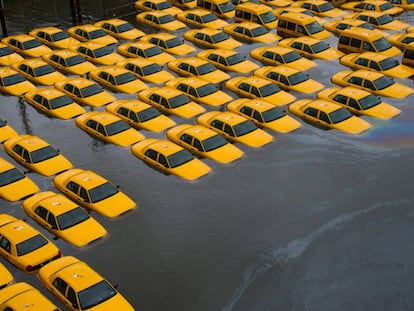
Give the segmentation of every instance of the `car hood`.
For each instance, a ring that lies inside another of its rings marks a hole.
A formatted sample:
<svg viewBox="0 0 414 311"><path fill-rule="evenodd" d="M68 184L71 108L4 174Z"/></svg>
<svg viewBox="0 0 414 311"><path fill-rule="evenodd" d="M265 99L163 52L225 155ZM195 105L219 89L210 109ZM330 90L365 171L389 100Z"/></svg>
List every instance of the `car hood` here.
<svg viewBox="0 0 414 311"><path fill-rule="evenodd" d="M409 25L405 23L398 20L393 20L393 21L384 25L380 26L378 26L378 28L383 29L390 30L399 31L403 30L409 26Z"/></svg>
<svg viewBox="0 0 414 311"><path fill-rule="evenodd" d="M39 189L37 185L30 179L26 177L22 179L10 184L0 187L0 197L4 198L6 200L11 201L15 201L20 200L26 197L39 191Z"/></svg>
<svg viewBox="0 0 414 311"><path fill-rule="evenodd" d="M404 65L399 65L392 68L384 71L385 74L393 77L400 78L409 78L413 76L414 76L414 69Z"/></svg>
<svg viewBox="0 0 414 311"><path fill-rule="evenodd" d="M273 141L273 136L260 129L257 129L245 135L237 137L234 139L242 143L251 147L260 147Z"/></svg>
<svg viewBox="0 0 414 311"><path fill-rule="evenodd" d="M118 193L99 202L93 203L90 205L90 208L105 216L110 217L114 217L118 216L135 208L136 203L127 196L123 192L119 191Z"/></svg>
<svg viewBox="0 0 414 311"><path fill-rule="evenodd" d="M372 117L383 119L389 119L394 117L401 113L401 110L389 104L385 103L381 103L377 105L368 109L364 110L364 115L366 115Z"/></svg>
<svg viewBox="0 0 414 311"><path fill-rule="evenodd" d="M136 93L147 88L148 86L143 82L137 79L121 85L117 85L117 89L124 93L131 94Z"/></svg>
<svg viewBox="0 0 414 311"><path fill-rule="evenodd" d="M332 48L329 48L317 54L313 54L314 57L327 60L335 60L339 58L345 54L342 52Z"/></svg>
<svg viewBox="0 0 414 311"><path fill-rule="evenodd" d="M194 52L195 50L193 47L187 44L182 44L184 45L181 45L168 49L168 52L172 54L181 56Z"/></svg>
<svg viewBox="0 0 414 311"><path fill-rule="evenodd" d="M105 91L85 98L81 98L80 100L87 105L95 107L100 107L110 103L115 100L115 97L113 96L109 93Z"/></svg>
<svg viewBox="0 0 414 311"><path fill-rule="evenodd" d="M388 87L382 90L378 90L376 93L380 95L396 98L404 98L408 96L414 92L414 90L411 88L403 84L396 82L395 83Z"/></svg>
<svg viewBox="0 0 414 311"><path fill-rule="evenodd" d="M203 79L212 83L217 84L222 82L230 78L230 76L226 73L220 70L215 70L209 73L199 76Z"/></svg>
<svg viewBox="0 0 414 311"><path fill-rule="evenodd" d="M37 82L43 85L53 85L58 82L62 81L66 79L66 76L65 76L59 72L53 72L51 73L40 77L36 77Z"/></svg>
<svg viewBox="0 0 414 311"><path fill-rule="evenodd" d="M0 143L2 143L8 139L19 135L14 129L7 125L0 128Z"/></svg>
<svg viewBox="0 0 414 311"><path fill-rule="evenodd" d="M371 126L369 123L362 119L354 116L351 117L343 121L336 124L332 124L332 127L339 130L352 134L358 134L363 132L369 129Z"/></svg>
<svg viewBox="0 0 414 311"><path fill-rule="evenodd" d="M135 310L121 294L117 293L116 295L105 301L94 307L90 308L86 310L93 311L111 310L124 311L133 311Z"/></svg>
<svg viewBox="0 0 414 311"><path fill-rule="evenodd" d="M294 85L290 86L291 89L298 92L305 93L309 94L317 92L324 88L324 85L312 79L309 79L305 81L296 85Z"/></svg>
<svg viewBox="0 0 414 311"><path fill-rule="evenodd" d="M193 158L192 160L177 167L171 169L171 172L176 175L184 179L191 180L197 179L209 173L210 169L210 167L205 164L200 160L196 158Z"/></svg>
<svg viewBox="0 0 414 311"><path fill-rule="evenodd" d="M140 125L143 129L148 130L154 132L160 132L175 125L176 123L172 120L166 116L162 115L159 115L159 116L150 120L140 123Z"/></svg>
<svg viewBox="0 0 414 311"><path fill-rule="evenodd" d="M282 90L281 91L266 97L262 97L262 99L271 103L278 106L282 106L286 105L290 103L296 99L296 97Z"/></svg>
<svg viewBox="0 0 414 311"><path fill-rule="evenodd" d="M97 62L103 65L112 65L116 63L117 62L124 60L124 56L123 58L121 55L114 53L110 53L112 54L105 55L101 57L97 58L96 57L96 62Z"/></svg>
<svg viewBox="0 0 414 311"><path fill-rule="evenodd" d="M95 65L89 62L85 62L69 67L64 67L66 68L64 69L73 74L83 75L97 68Z"/></svg>
<svg viewBox="0 0 414 311"><path fill-rule="evenodd" d="M194 102L189 102L191 103L186 104L170 110L172 112L176 115L185 118L191 118L195 116L204 112L205 110L202 106Z"/></svg>
<svg viewBox="0 0 414 311"><path fill-rule="evenodd" d="M52 158L42 161L38 163L34 163L32 164L33 168L33 170L44 176L52 176L69 169L72 168L72 164L67 158L60 154Z"/></svg>
<svg viewBox="0 0 414 311"><path fill-rule="evenodd" d="M307 59L302 57L302 58L296 60L290 63L286 63L284 64L298 70L304 70L302 71L315 67L316 65L316 63L311 60Z"/></svg>
<svg viewBox="0 0 414 311"><path fill-rule="evenodd" d="M271 122L263 123L260 125L262 126L281 133L287 133L297 129L301 126L301 123L299 122L295 119L287 115L272 121Z"/></svg>
<svg viewBox="0 0 414 311"><path fill-rule="evenodd" d="M0 57L0 65L4 66L8 66L14 63L16 63L22 61L23 59L20 55L16 53L13 53L8 55Z"/></svg>
<svg viewBox="0 0 414 311"><path fill-rule="evenodd" d="M45 46L39 46L37 47L22 51L22 54L24 54L28 56L33 58L40 57L45 54L52 52L53 51L49 48Z"/></svg>
<svg viewBox="0 0 414 311"><path fill-rule="evenodd" d="M144 135L132 128L129 128L129 129L114 135L104 137L104 139L114 144L122 147L126 147L145 139Z"/></svg>
<svg viewBox="0 0 414 311"><path fill-rule="evenodd" d="M206 153L205 154L206 157L214 160L221 163L228 163L234 161L238 159L244 155L244 152L229 142L228 144L214 150L210 151Z"/></svg>
<svg viewBox="0 0 414 311"><path fill-rule="evenodd" d="M198 100L204 104L206 104L210 106L215 106L215 107L223 105L234 99L231 96L221 91L219 91L197 99Z"/></svg>
<svg viewBox="0 0 414 311"><path fill-rule="evenodd" d="M157 84L161 84L166 82L174 78L175 78L175 76L168 72L164 70L162 71L160 71L153 74L142 77L142 79L147 81L151 83Z"/></svg>
<svg viewBox="0 0 414 311"><path fill-rule="evenodd" d="M84 113L85 109L78 104L74 103L58 108L52 110L54 115L57 116L62 119L70 119L80 115Z"/></svg>
<svg viewBox="0 0 414 311"><path fill-rule="evenodd" d="M90 218L80 223L67 229L59 231L61 236L70 243L74 245L79 247L84 246L100 238L101 238L107 234L107 232L102 225L100 225L97 221L92 218Z"/></svg>
<svg viewBox="0 0 414 311"><path fill-rule="evenodd" d="M27 81L25 81L12 85L4 87L2 87L3 90L8 93L15 96L20 96L29 91L36 89L36 88L31 82Z"/></svg>

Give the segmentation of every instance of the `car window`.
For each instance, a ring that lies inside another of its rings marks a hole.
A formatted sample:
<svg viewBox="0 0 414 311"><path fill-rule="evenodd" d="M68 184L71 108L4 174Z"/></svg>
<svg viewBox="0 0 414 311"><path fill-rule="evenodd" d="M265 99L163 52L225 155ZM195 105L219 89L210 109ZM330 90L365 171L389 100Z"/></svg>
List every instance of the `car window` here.
<svg viewBox="0 0 414 311"><path fill-rule="evenodd" d="M89 202L89 197L87 192L85 188L81 187L80 189L80 193L79 194L81 198L85 200L85 202Z"/></svg>
<svg viewBox="0 0 414 311"><path fill-rule="evenodd" d="M360 110L359 104L358 103L355 99L351 98L350 97L349 103L348 105L353 108L359 110Z"/></svg>
<svg viewBox="0 0 414 311"><path fill-rule="evenodd" d="M249 106L245 106L241 108L240 111L242 113L248 116L252 116L252 112L253 112L252 108L248 107Z"/></svg>
<svg viewBox="0 0 414 311"><path fill-rule="evenodd" d="M318 114L318 110L310 107L309 107L303 112L308 115L316 118Z"/></svg>
<svg viewBox="0 0 414 311"><path fill-rule="evenodd" d="M362 85L362 78L358 77L351 77L348 81L349 83L357 85Z"/></svg>
<svg viewBox="0 0 414 311"><path fill-rule="evenodd" d="M341 95L337 95L333 98L334 100L334 101L344 104L346 104L347 100L347 96Z"/></svg>
<svg viewBox="0 0 414 311"><path fill-rule="evenodd" d="M250 85L246 83L241 83L238 88L241 90L243 90L247 92L251 91L250 90Z"/></svg>
<svg viewBox="0 0 414 311"><path fill-rule="evenodd" d="M211 126L217 128L217 129L221 130L223 129L223 125L224 125L222 121L218 120L214 120L211 122Z"/></svg>
<svg viewBox="0 0 414 311"><path fill-rule="evenodd" d="M358 58L355 63L362 66L368 66L368 62L369 60L365 58Z"/></svg>
<svg viewBox="0 0 414 311"><path fill-rule="evenodd" d="M38 206L35 210L35 214L42 218L42 219L46 220L47 214L48 214L48 210L41 206Z"/></svg>
<svg viewBox="0 0 414 311"><path fill-rule="evenodd" d="M181 134L180 140L181 140L191 145L192 143L192 136L187 134L183 134L182 136Z"/></svg>
<svg viewBox="0 0 414 311"><path fill-rule="evenodd" d="M87 126L95 130L96 130L97 122L94 120L88 120L86 123Z"/></svg>
<svg viewBox="0 0 414 311"><path fill-rule="evenodd" d="M367 80L364 80L364 84L363 85L364 87L369 89L372 90L376 90L375 86L374 85L371 81Z"/></svg>
<svg viewBox="0 0 414 311"><path fill-rule="evenodd" d="M320 110L319 119L329 124L331 123L329 118L327 114L325 112L321 111Z"/></svg>
<svg viewBox="0 0 414 311"><path fill-rule="evenodd" d="M258 111L254 110L253 114L253 118L259 122L263 122L263 119L261 113Z"/></svg>
<svg viewBox="0 0 414 311"><path fill-rule="evenodd" d="M373 61L372 62L371 60L370 65L369 67L375 70L380 71L381 69L377 62Z"/></svg>
<svg viewBox="0 0 414 311"><path fill-rule="evenodd" d="M98 132L105 136L106 136L106 133L105 128L102 124L98 124L98 129L97 127Z"/></svg>
<svg viewBox="0 0 414 311"><path fill-rule="evenodd" d="M66 185L67 189L71 190L73 193L78 194L80 185L72 181L71 181Z"/></svg>
<svg viewBox="0 0 414 311"><path fill-rule="evenodd" d="M15 145L14 147L13 145L13 151L17 154L21 156L23 152L23 147L19 145Z"/></svg>
<svg viewBox="0 0 414 311"><path fill-rule="evenodd" d="M61 293L61 294L65 296L66 290L68 286L68 285L65 281L58 277L53 281L52 285Z"/></svg>
<svg viewBox="0 0 414 311"><path fill-rule="evenodd" d="M199 140L195 138L194 141L194 143L193 144L196 149L200 151L203 151L202 145L200 141L201 140Z"/></svg>
<svg viewBox="0 0 414 311"><path fill-rule="evenodd" d="M168 168L169 166L168 162L166 158L163 154L159 154L159 163L163 165L164 167Z"/></svg>
<svg viewBox="0 0 414 311"><path fill-rule="evenodd" d="M234 133L232 127L227 124L225 124L224 128L224 132L231 136L234 136Z"/></svg>
<svg viewBox="0 0 414 311"><path fill-rule="evenodd" d="M3 236L0 241L0 247L9 253L10 253L10 250L11 246L10 242L7 238Z"/></svg>
<svg viewBox="0 0 414 311"><path fill-rule="evenodd" d="M152 149L148 149L145 153L145 157L146 156L152 159L152 160L156 160L158 153L157 151L156 153L156 151Z"/></svg>
<svg viewBox="0 0 414 311"><path fill-rule="evenodd" d="M57 228L57 225L56 220L53 214L51 212L50 214L49 212L47 221L52 227L53 228Z"/></svg>

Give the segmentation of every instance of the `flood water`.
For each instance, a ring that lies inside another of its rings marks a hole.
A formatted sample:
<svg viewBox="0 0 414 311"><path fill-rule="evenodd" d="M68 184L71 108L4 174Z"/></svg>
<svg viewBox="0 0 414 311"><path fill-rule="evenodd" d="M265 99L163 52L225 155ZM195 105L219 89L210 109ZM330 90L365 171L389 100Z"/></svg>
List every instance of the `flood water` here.
<svg viewBox="0 0 414 311"><path fill-rule="evenodd" d="M412 95L402 100L384 99L402 110L402 114L389 121L364 118L374 125L368 132L357 136L319 129L303 122L300 129L292 133L274 134L275 142L257 150L237 144L246 153L242 159L228 165L202 160L212 168L210 175L192 183L157 172L132 155L129 149L99 142L78 129L72 120L64 121L46 117L17 97L1 96L0 117L7 120L18 132L38 135L60 149L76 167L93 170L111 180L136 201L140 209L117 220L110 220L93 213L94 217L108 229L109 237L95 245L80 250L60 240L55 241L65 255L73 255L83 260L112 282L119 285L119 290L137 310L207 311L366 310L414 310L414 247L411 239L414 233L414 194L412 188L414 176L414 108ZM309 75L329 88L331 75L346 68L337 61L317 61L318 66L308 71ZM2 201L2 212L23 218L50 237L47 233L25 215L19 204ZM60 306L34 276L20 272L2 259L18 281L28 280ZM58 191L52 186L52 179L31 173L31 177L42 190ZM245 44L237 50L246 55L259 44ZM165 133L141 132L147 137L163 138ZM299 98L314 98L315 94L307 95L292 93ZM117 98L135 98L135 96L116 93ZM412 80L397 80L407 85L414 87ZM173 117L177 123L196 122ZM336 48L336 37L327 40ZM4 152L0 149L0 156L12 161Z"/></svg>

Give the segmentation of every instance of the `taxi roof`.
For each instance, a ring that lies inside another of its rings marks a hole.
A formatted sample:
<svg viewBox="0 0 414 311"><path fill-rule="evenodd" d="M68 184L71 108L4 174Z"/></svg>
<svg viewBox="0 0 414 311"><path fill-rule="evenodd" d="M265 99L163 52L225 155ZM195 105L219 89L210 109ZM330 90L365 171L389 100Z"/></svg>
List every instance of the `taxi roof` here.
<svg viewBox="0 0 414 311"><path fill-rule="evenodd" d="M12 35L4 38L7 42L11 39L15 39L22 42L32 40L37 40L36 38L30 35L26 34L15 34L17 35Z"/></svg>
<svg viewBox="0 0 414 311"><path fill-rule="evenodd" d="M70 177L70 181L71 180L83 186L84 188L89 189L93 188L107 182L107 180L101 176L89 170L81 170L75 174Z"/></svg>
<svg viewBox="0 0 414 311"><path fill-rule="evenodd" d="M246 106L250 107L260 112L266 111L275 107L276 106L264 100L256 99L252 99L250 100L245 100L240 102L238 106L241 108L241 107Z"/></svg>
<svg viewBox="0 0 414 311"><path fill-rule="evenodd" d="M311 107L322 111L328 114L332 112L338 110L336 109L343 107L338 104L333 103L325 100L319 99L311 101L305 105L307 106L305 107Z"/></svg>
<svg viewBox="0 0 414 311"><path fill-rule="evenodd" d="M117 18L113 18L113 19L102 20L101 22L103 26L104 23L114 24L113 25L117 26L122 25L126 23L129 23L125 20Z"/></svg>
<svg viewBox="0 0 414 311"><path fill-rule="evenodd" d="M52 195L47 197L37 202L36 206L40 205L52 212L55 216L57 216L65 213L79 206L61 194L54 194Z"/></svg>
<svg viewBox="0 0 414 311"><path fill-rule="evenodd" d="M101 28L95 25L91 24L84 24L76 26L75 26L68 29L73 30L80 29L85 31L88 32L96 30L101 29Z"/></svg>
<svg viewBox="0 0 414 311"><path fill-rule="evenodd" d="M26 59L18 63L18 65L23 64L27 65L31 67L38 67L46 65L49 65L46 62L40 59Z"/></svg>
<svg viewBox="0 0 414 311"><path fill-rule="evenodd" d="M112 104L115 104L113 103L120 105L117 107L124 107L130 109L130 110L135 112L139 112L152 107L152 106L146 103L136 99L133 99L129 100L121 100L117 102L113 102Z"/></svg>
<svg viewBox="0 0 414 311"><path fill-rule="evenodd" d="M111 124L115 122L120 121L120 118L117 116L108 112L104 111L94 111L92 112L87 112L85 116L87 116L87 114L91 114L90 115L88 119L91 119L96 121L105 126L106 125ZM85 121L87 120L86 118Z"/></svg>
<svg viewBox="0 0 414 311"><path fill-rule="evenodd" d="M236 78L233 80L239 83L247 83L253 86L257 87L261 87L265 85L271 84L272 82L263 78L256 76L251 76L245 77L241 76ZM231 81L230 79L229 81Z"/></svg>
<svg viewBox="0 0 414 311"><path fill-rule="evenodd" d="M174 97L178 95L182 94L186 95L182 91L175 89L171 87L155 87L151 93L151 94L154 93L164 97L168 99Z"/></svg>
<svg viewBox="0 0 414 311"><path fill-rule="evenodd" d="M358 100L372 94L370 92L360 89L349 86L350 87L337 88L339 89L335 91L335 94L342 94L347 96Z"/></svg>
<svg viewBox="0 0 414 311"><path fill-rule="evenodd" d="M15 144L19 144L30 152L47 146L51 146L47 142L40 138L41 137L31 135L23 134L12 138L13 142L13 146Z"/></svg>
<svg viewBox="0 0 414 311"><path fill-rule="evenodd" d="M64 280L77 292L84 289L89 287L97 283L103 279L98 273L91 268L85 263L81 261L78 261L63 267L61 269L54 273L55 276L59 276Z"/></svg>
<svg viewBox="0 0 414 311"><path fill-rule="evenodd" d="M48 99L51 99L62 96L66 96L65 94L58 90L54 88L40 88L33 91L31 91L33 95L38 94L43 96Z"/></svg>
<svg viewBox="0 0 414 311"><path fill-rule="evenodd" d="M166 40L173 38L177 38L177 36L173 34L164 32L160 32L159 33L149 34L145 35L145 36L140 38L140 40L144 39L144 40L148 38L155 38L159 39Z"/></svg>
<svg viewBox="0 0 414 311"><path fill-rule="evenodd" d="M89 80L85 78L79 77L75 78L70 78L64 81L65 84L71 84L77 87L82 88L93 84L97 84L93 81Z"/></svg>
<svg viewBox="0 0 414 311"><path fill-rule="evenodd" d="M217 133L203 126L199 125L194 125L192 126L187 128L183 130L183 132L191 135L201 140L212 137L217 135Z"/></svg>
<svg viewBox="0 0 414 311"><path fill-rule="evenodd" d="M32 30L31 32L40 32L40 31L44 32L48 34L53 34L58 33L63 31L65 30L60 29L60 28L52 26L47 26L45 27L37 28Z"/></svg>
<svg viewBox="0 0 414 311"><path fill-rule="evenodd" d="M22 220L17 220L10 222L2 226L0 226L0 234L7 236L7 239L11 241L14 244L16 244L26 240L32 237L40 234L40 233L24 221Z"/></svg>
<svg viewBox="0 0 414 311"><path fill-rule="evenodd" d="M238 124L247 120L247 119L239 115L232 112L226 111L225 112L221 112L213 116L215 117L212 118L220 120L225 123L231 126L234 126Z"/></svg>
<svg viewBox="0 0 414 311"><path fill-rule="evenodd" d="M170 141L163 139L154 142L149 145L148 148L150 148L166 156L168 156L184 149L180 146Z"/></svg>

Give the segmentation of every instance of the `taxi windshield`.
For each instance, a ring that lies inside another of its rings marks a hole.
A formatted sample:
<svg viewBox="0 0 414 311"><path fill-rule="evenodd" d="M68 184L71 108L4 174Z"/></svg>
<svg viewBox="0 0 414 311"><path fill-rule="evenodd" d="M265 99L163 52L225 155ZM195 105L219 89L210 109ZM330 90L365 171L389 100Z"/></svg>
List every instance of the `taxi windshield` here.
<svg viewBox="0 0 414 311"><path fill-rule="evenodd" d="M162 53L161 49L155 46L153 47L151 47L145 50L145 53L146 57L152 57Z"/></svg>
<svg viewBox="0 0 414 311"><path fill-rule="evenodd" d="M197 67L197 72L198 70L199 75L202 75L210 73L216 70L216 67L215 67L211 64L207 62L206 63L201 65Z"/></svg>
<svg viewBox="0 0 414 311"><path fill-rule="evenodd" d="M198 95L198 97L203 97L214 93L217 92L218 89L213 85L209 83L202 86L197 89Z"/></svg>
<svg viewBox="0 0 414 311"><path fill-rule="evenodd" d="M167 48L171 48L179 46L183 44L183 41L177 37L173 37L175 38L172 38L166 41L166 44Z"/></svg>
<svg viewBox="0 0 414 311"><path fill-rule="evenodd" d="M387 58L382 61L380 61L380 65L382 69L382 70L386 70L399 66L400 64L397 59L390 57L388 58Z"/></svg>
<svg viewBox="0 0 414 311"><path fill-rule="evenodd" d="M106 128L108 136L111 136L120 133L129 129L130 127L127 123L121 120L116 121L107 125L106 124Z"/></svg>
<svg viewBox="0 0 414 311"><path fill-rule="evenodd" d="M268 23L272 22L276 20L276 16L270 11L267 12L260 15L261 20L262 18L263 23Z"/></svg>
<svg viewBox="0 0 414 311"><path fill-rule="evenodd" d="M25 178L24 174L21 172L16 168L12 168L12 169L0 173L0 187L7 185L22 179Z"/></svg>
<svg viewBox="0 0 414 311"><path fill-rule="evenodd" d="M10 48L8 47L3 47L1 48L0 49L0 57L9 55L15 52Z"/></svg>
<svg viewBox="0 0 414 311"><path fill-rule="evenodd" d="M243 56L238 53L235 54L228 57L227 57L226 61L227 60L228 65L234 65L242 62L246 59Z"/></svg>
<svg viewBox="0 0 414 311"><path fill-rule="evenodd" d="M204 140L203 141L202 143L206 152L208 152L214 150L223 146L227 144L227 142L222 136L218 135L215 135L211 137Z"/></svg>
<svg viewBox="0 0 414 311"><path fill-rule="evenodd" d="M143 74L144 76L153 74L161 71L162 69L162 67L160 65L156 64L149 64L151 65L144 66L142 69Z"/></svg>
<svg viewBox="0 0 414 311"><path fill-rule="evenodd" d="M70 104L73 103L72 99L66 95L62 95L62 96L51 99L49 102L50 109L54 109L62 107Z"/></svg>
<svg viewBox="0 0 414 311"><path fill-rule="evenodd" d="M100 93L103 92L103 89L99 86L96 84L92 84L88 86L81 89L81 97L86 98L84 97L89 97Z"/></svg>
<svg viewBox="0 0 414 311"><path fill-rule="evenodd" d="M50 145L34 151L33 151L30 153L32 161L32 163L38 163L57 156L59 155L58 151L51 146Z"/></svg>
<svg viewBox="0 0 414 311"><path fill-rule="evenodd" d="M300 54L295 51L290 51L292 52L285 53L283 59L284 57L285 63L289 63L297 60L301 58Z"/></svg>
<svg viewBox="0 0 414 311"><path fill-rule="evenodd" d="M98 30L94 30L90 32L89 31L89 35L90 39L94 39L106 36L107 35L105 31L101 29L96 29Z"/></svg>
<svg viewBox="0 0 414 311"><path fill-rule="evenodd" d="M330 118L331 119L333 124L335 124L343 121L351 117L352 117L352 113L350 113L347 109L343 108L341 108L339 109L334 111L329 114Z"/></svg>
<svg viewBox="0 0 414 311"><path fill-rule="evenodd" d="M45 64L44 66L38 67L34 69L34 76L37 77L41 76L55 72L55 69L51 66L49 64Z"/></svg>
<svg viewBox="0 0 414 311"><path fill-rule="evenodd" d="M111 286L104 280L79 292L78 296L81 310L86 310L100 304L109 299L117 294L116 290Z"/></svg>
<svg viewBox="0 0 414 311"><path fill-rule="evenodd" d="M133 81L137 80L134 75L130 72L126 72L116 76L115 77L116 82L115 80L116 85L120 85L128 83L132 81Z"/></svg>
<svg viewBox="0 0 414 311"><path fill-rule="evenodd" d="M257 128L254 124L254 123L248 120L246 120L238 124L233 127L234 128L235 136L237 137L245 135L257 129Z"/></svg>
<svg viewBox="0 0 414 311"><path fill-rule="evenodd" d="M89 193L92 203L95 203L103 200L118 193L119 191L112 183L108 182L105 183L100 185L90 190L89 189Z"/></svg>
<svg viewBox="0 0 414 311"><path fill-rule="evenodd" d="M164 24L166 23L173 22L175 20L173 16L169 14L163 16L162 15L159 19L160 24Z"/></svg>
<svg viewBox="0 0 414 311"><path fill-rule="evenodd" d="M44 237L39 234L30 238L27 240L16 245L17 254L18 256L22 256L36 250L37 249L47 244L48 242Z"/></svg>
<svg viewBox="0 0 414 311"><path fill-rule="evenodd" d="M217 16L211 13L204 15L201 17L202 23L206 23L217 20L218 19Z"/></svg>
<svg viewBox="0 0 414 311"><path fill-rule="evenodd" d="M380 38L380 39L373 41L374 46L375 46L378 51L383 51L391 48L392 46L387 39L383 38Z"/></svg>
<svg viewBox="0 0 414 311"><path fill-rule="evenodd" d="M380 90L384 89L394 84L395 82L394 80L386 76L382 76L382 77L375 80L374 83L377 89Z"/></svg>
<svg viewBox="0 0 414 311"><path fill-rule="evenodd" d="M95 57L100 57L111 54L113 51L112 49L106 46L102 47L101 47L94 50Z"/></svg>
<svg viewBox="0 0 414 311"><path fill-rule="evenodd" d="M307 75L305 73L301 72L298 72L294 74L289 76L289 80L291 85L296 85L303 82L307 81L309 79Z"/></svg>
<svg viewBox="0 0 414 311"><path fill-rule="evenodd" d="M139 112L138 114L138 118L140 122L143 122L148 121L157 117L160 116L160 112L156 109L153 107L151 107L149 108Z"/></svg>
<svg viewBox="0 0 414 311"><path fill-rule="evenodd" d="M324 3L320 5L319 4L318 10L319 8L319 12L326 12L330 10L333 10L335 8L332 3L328 2L327 2L325 3Z"/></svg>
<svg viewBox="0 0 414 311"><path fill-rule="evenodd" d="M175 168L176 167L184 164L192 160L193 158L193 156L188 150L184 149L169 156L168 157L168 161L170 165L171 168Z"/></svg>
<svg viewBox="0 0 414 311"><path fill-rule="evenodd" d="M188 103L191 102L191 99L187 96L183 94L181 94L169 99L169 104L171 108L174 108L179 107Z"/></svg>
<svg viewBox="0 0 414 311"><path fill-rule="evenodd" d="M20 75L16 73L16 74L5 77L1 80L3 80L3 86L8 86L23 82L26 80Z"/></svg>
<svg viewBox="0 0 414 311"><path fill-rule="evenodd" d="M268 33L268 30L263 26L259 26L253 29L252 30L253 37L256 37L264 35Z"/></svg>
<svg viewBox="0 0 414 311"><path fill-rule="evenodd" d="M318 33L324 30L322 26L316 21L315 21L311 23L310 23L305 26L309 33L312 34Z"/></svg>
<svg viewBox="0 0 414 311"><path fill-rule="evenodd" d="M62 40L69 38L69 37L68 33L64 32L65 31L61 31L56 33L55 33L51 35L52 41L54 42Z"/></svg>
<svg viewBox="0 0 414 311"><path fill-rule="evenodd" d="M263 112L262 111L262 115L264 122L269 122L273 121L282 117L286 114L284 110L280 107L276 107L272 108Z"/></svg>
<svg viewBox="0 0 414 311"><path fill-rule="evenodd" d="M67 66L72 66L80 64L86 62L86 60L82 57L80 55L77 55L70 57L66 59Z"/></svg>
<svg viewBox="0 0 414 311"><path fill-rule="evenodd" d="M379 25L382 25L387 24L393 21L394 20L390 15L386 14L385 14L381 16L377 19Z"/></svg>
<svg viewBox="0 0 414 311"><path fill-rule="evenodd" d="M271 83L268 84L260 88L260 93L262 97L266 97L274 94L280 92L280 88L277 86Z"/></svg>
<svg viewBox="0 0 414 311"><path fill-rule="evenodd" d="M127 22L123 24L117 26L118 33L122 33L130 30L132 30L135 28L129 23Z"/></svg>
<svg viewBox="0 0 414 311"><path fill-rule="evenodd" d="M230 38L229 37L226 33L220 32L212 36L213 42L216 43L224 41Z"/></svg>
<svg viewBox="0 0 414 311"><path fill-rule="evenodd" d="M322 41L317 43L313 45L312 44L312 49L314 53L318 53L326 50L329 49L329 45L326 42Z"/></svg>
<svg viewBox="0 0 414 311"><path fill-rule="evenodd" d="M38 41L39 40L34 39L24 42L23 43L23 49L25 50L30 49L41 46L43 45Z"/></svg>
<svg viewBox="0 0 414 311"><path fill-rule="evenodd" d="M368 109L377 105L381 103L381 99L371 94L359 100L360 105L362 109L363 110Z"/></svg>
<svg viewBox="0 0 414 311"><path fill-rule="evenodd" d="M234 5L229 1L221 4L219 4L219 8L220 7L222 12L227 13L225 12L229 12L235 9Z"/></svg>
<svg viewBox="0 0 414 311"><path fill-rule="evenodd" d="M74 226L85 221L86 220L90 218L88 214L81 208L77 207L65 213L58 216L57 215L57 219L59 226L60 230L64 230Z"/></svg>

